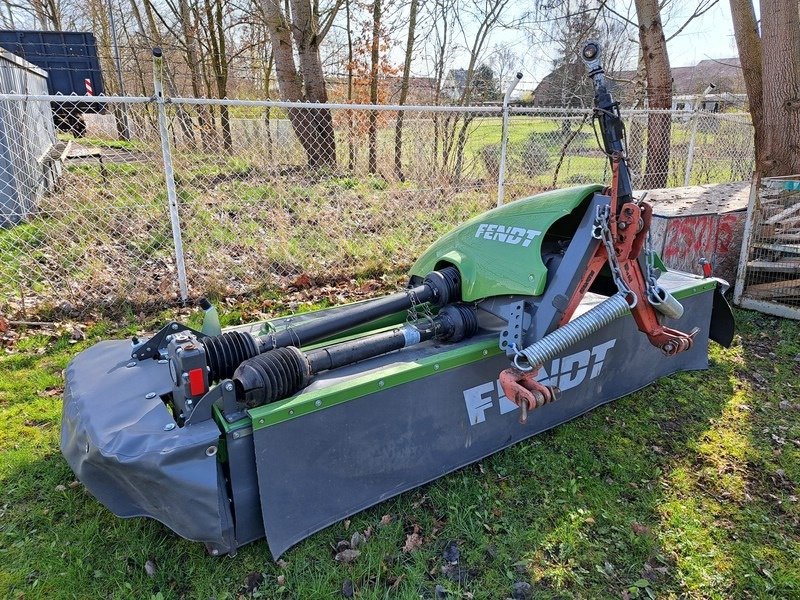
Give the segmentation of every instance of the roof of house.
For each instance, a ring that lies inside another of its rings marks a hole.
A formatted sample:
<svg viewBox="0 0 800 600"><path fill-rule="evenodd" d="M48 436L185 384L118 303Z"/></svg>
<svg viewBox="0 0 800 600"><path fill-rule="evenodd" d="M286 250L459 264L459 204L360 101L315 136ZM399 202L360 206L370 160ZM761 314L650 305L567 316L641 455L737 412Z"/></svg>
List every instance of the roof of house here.
<svg viewBox="0 0 800 600"><path fill-rule="evenodd" d="M743 75L738 56L724 59L705 59L692 66L672 67L673 89L673 95L692 95L700 93L712 82L715 86L715 92L719 93L728 92L735 94L741 94L746 93ZM626 70L615 73L610 73L609 78L613 84L613 92L616 98L624 104L633 95L633 82L636 76L636 70ZM552 104L554 100L554 89L558 85L558 68L545 77L537 87L534 92L537 104ZM581 91L586 92L581 85Z"/></svg>

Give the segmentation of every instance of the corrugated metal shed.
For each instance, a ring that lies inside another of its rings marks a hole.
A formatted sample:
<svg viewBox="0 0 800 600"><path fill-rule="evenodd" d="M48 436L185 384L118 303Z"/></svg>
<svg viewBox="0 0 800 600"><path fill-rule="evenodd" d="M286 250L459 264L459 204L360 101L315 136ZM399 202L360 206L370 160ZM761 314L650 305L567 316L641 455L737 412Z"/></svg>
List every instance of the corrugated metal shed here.
<svg viewBox="0 0 800 600"><path fill-rule="evenodd" d="M52 186L60 173L61 164L50 155L57 141L50 102L0 99L0 226L6 227L15 225L26 218L35 208L43 194ZM44 95L48 93L47 72L0 47L0 93L35 94Z"/></svg>

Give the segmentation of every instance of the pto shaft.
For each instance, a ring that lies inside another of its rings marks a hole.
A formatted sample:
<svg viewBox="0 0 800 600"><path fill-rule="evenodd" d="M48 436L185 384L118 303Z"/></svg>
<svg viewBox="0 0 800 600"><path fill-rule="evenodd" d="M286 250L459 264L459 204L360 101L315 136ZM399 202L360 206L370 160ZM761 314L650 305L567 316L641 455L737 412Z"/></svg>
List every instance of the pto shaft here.
<svg viewBox="0 0 800 600"><path fill-rule="evenodd" d="M441 310L436 317L406 324L395 329L305 352L293 346L272 350L244 361L236 370L233 376L238 402L250 408L277 401L289 397L306 387L313 376L321 372L352 364L432 339L454 342L474 335L478 328L475 308L464 305L449 305Z"/></svg>

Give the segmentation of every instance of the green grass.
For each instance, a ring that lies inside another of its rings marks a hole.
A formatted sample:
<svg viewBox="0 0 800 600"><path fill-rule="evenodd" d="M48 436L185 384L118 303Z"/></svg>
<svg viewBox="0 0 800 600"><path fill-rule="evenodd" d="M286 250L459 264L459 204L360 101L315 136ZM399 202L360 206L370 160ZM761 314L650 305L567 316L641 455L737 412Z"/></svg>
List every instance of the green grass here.
<svg viewBox="0 0 800 600"><path fill-rule="evenodd" d="M0 594L12 598L242 598L337 598L346 579L353 581L356 598L431 598L437 583L456 597L506 598L517 580L531 583L534 598L746 598L800 598L800 459L800 324L737 310L739 335L732 349L712 348L710 370L662 378L645 389L414 491L402 495L323 530L286 553L283 566L274 564L263 541L248 545L234 558L212 558L197 544L179 539L158 523L143 519L117 520L79 486L58 451L61 371L76 352L106 337L129 335L138 327L154 326L158 320L132 316L120 323L101 322L87 327L88 339L72 345L67 335L31 331L0 359L0 413L5 426L0 432ZM375 531L354 563L345 566L333 561L333 544L369 527ZM224 322L239 322L255 310L286 311L283 302L274 295L223 312ZM441 572L443 549L450 540L459 543L463 579L454 582ZM425 541L415 553L402 552L406 536L417 525ZM247 577L260 572L265 580L253 595L244 591ZM143 565L151 559L157 567L150 578ZM392 515L389 526L379 526L382 515Z"/></svg>

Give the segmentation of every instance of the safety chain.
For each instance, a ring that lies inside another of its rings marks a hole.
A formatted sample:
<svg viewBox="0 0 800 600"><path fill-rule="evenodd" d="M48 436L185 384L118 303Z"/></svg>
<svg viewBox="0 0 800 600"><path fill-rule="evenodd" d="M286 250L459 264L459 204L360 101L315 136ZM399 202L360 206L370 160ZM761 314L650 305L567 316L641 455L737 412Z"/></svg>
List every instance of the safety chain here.
<svg viewBox="0 0 800 600"><path fill-rule="evenodd" d="M610 270L614 281L619 291L626 299L630 308L634 308L638 302L638 298L635 292L628 286L623 277L614 246L610 228L610 205L597 206L597 212L592 233L593 237L602 241L606 250Z"/></svg>
<svg viewBox="0 0 800 600"><path fill-rule="evenodd" d="M410 289L405 289L410 301L410 305L407 311L406 323L414 323L424 319L428 321L431 327L435 327L435 323L434 316L430 308L430 303L421 303L418 297L414 291ZM422 315L419 314L421 310Z"/></svg>

